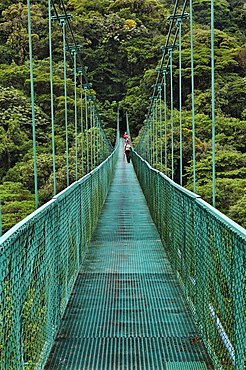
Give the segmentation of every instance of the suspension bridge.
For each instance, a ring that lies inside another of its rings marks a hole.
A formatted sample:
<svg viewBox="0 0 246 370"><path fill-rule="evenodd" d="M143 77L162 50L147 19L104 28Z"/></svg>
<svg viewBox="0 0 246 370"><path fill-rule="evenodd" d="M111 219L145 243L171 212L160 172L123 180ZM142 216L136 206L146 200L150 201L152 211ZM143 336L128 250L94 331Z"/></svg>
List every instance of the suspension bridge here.
<svg viewBox="0 0 246 370"><path fill-rule="evenodd" d="M69 52L73 60L75 102L77 101L77 84L80 83L82 105L80 125L84 140L78 144L78 107L75 103L74 125L75 129L75 181L70 184L70 172L68 140L66 140L66 170L67 188L56 194L55 141L52 135L54 182L54 197L44 205L38 208L38 185L35 161L35 116L30 3L28 3L31 96L33 112L34 173L37 210L0 237L0 369L5 370L39 370L150 369L181 370L226 369L242 370L245 366L245 281L246 231L206 202L197 194L182 187L182 162L180 169L180 184L174 183L174 155L172 146L171 165L167 163L167 146L161 147L159 153L154 145L159 136L166 136L166 114L167 76L169 72L172 144L173 143L172 53L180 47L182 19L189 17L192 25L192 13L185 13L185 5L181 14L177 14L177 3L170 18L170 29L160 64L157 68L157 77L145 122L132 156L131 164L126 162L123 151L123 141L120 137L119 114L116 115L117 137L114 148L108 141L99 120L85 67L79 56L79 46L73 38L73 46L67 45L66 30L72 31L69 13L59 14L53 3L49 2L49 19L51 75L51 97L52 93L52 68L51 21L59 23L63 37L65 126L68 126L66 87L66 56ZM79 148L85 151L86 165L79 168ZM51 127L54 132L54 108L51 103ZM195 137L193 137L193 167L195 172ZM169 42L173 26L176 30L173 42ZM192 72L192 98L194 100L194 76ZM180 64L180 86L182 82L182 65ZM214 98L212 93L212 110L214 114ZM212 190L215 203L215 182ZM125 129L129 132L128 116ZM54 16L51 12L51 4L54 8ZM182 129L179 137L182 143Z"/></svg>

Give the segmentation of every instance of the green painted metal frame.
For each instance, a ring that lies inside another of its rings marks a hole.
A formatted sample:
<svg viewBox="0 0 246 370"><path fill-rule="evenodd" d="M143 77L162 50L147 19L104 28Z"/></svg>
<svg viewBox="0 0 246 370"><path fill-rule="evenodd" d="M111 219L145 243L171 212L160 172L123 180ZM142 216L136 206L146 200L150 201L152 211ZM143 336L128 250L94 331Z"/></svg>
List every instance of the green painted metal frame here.
<svg viewBox="0 0 246 370"><path fill-rule="evenodd" d="M197 195L183 188L162 173L154 169L134 151L132 156L134 167L150 210L153 219L156 224L166 251L173 267L179 278L197 321L206 346L214 362L214 369L239 370L244 369L245 349L245 326L246 316L245 307L246 285L246 230L231 220L204 201Z"/></svg>

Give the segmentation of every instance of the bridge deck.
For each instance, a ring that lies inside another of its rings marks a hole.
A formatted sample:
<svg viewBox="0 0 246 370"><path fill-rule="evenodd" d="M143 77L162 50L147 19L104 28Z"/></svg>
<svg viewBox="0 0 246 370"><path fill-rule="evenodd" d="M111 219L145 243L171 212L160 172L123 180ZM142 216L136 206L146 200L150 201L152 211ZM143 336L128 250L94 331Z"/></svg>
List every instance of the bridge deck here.
<svg viewBox="0 0 246 370"><path fill-rule="evenodd" d="M120 152L115 175L106 201L91 242L63 319L60 331L56 339L45 369L53 370L136 369L195 370L212 369L210 362L186 302L162 246L158 233L149 213L145 200L132 166L124 161L122 152Z"/></svg>

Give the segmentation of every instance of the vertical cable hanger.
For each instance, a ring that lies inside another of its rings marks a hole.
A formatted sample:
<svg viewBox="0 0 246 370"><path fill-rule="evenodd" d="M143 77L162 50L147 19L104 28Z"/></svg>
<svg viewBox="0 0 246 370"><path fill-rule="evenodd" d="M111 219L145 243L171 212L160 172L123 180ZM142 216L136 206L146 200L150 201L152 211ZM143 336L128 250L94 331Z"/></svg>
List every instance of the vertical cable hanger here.
<svg viewBox="0 0 246 370"><path fill-rule="evenodd" d="M183 174L182 176L183 168L182 158L183 156L182 150L183 145L182 141L182 52L181 54L182 48L182 20L188 18L189 14L187 13L183 13L181 14L169 15L168 19L174 19L176 20L176 24L178 28L179 38L178 48L179 50L179 102L180 122L180 136L179 134L180 142L180 184L182 187L182 180Z"/></svg>
<svg viewBox="0 0 246 370"><path fill-rule="evenodd" d="M30 0L27 0L28 10L28 28L29 44L29 48L30 70L30 80L31 98L32 120L32 125L33 147L33 154L34 176L34 184L35 200L35 204L36 210L38 207L38 186L37 167L37 163L36 142L36 135L35 118L34 97L34 87L33 66L32 45L32 36L31 23L31 19Z"/></svg>
<svg viewBox="0 0 246 370"><path fill-rule="evenodd" d="M50 84L51 104L51 119L52 139L52 155L53 175L53 194L56 195L56 160L55 141L55 133L54 116L55 118L54 111L54 103L53 82L53 68L52 47L52 29L51 22L52 24L51 13L51 0L49 0L48 3L49 24L49 48L50 68Z"/></svg>

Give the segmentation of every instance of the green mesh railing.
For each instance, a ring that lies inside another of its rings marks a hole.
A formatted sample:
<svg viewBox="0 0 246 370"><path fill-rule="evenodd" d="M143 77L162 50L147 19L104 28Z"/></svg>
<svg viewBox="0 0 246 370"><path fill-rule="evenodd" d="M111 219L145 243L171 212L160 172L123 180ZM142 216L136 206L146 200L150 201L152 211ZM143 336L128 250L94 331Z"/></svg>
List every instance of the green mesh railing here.
<svg viewBox="0 0 246 370"><path fill-rule="evenodd" d="M144 193L153 219L156 224L165 248L173 268L176 271L193 311L203 338L216 369L232 369L243 370L245 362L245 328L246 258L246 230L242 228L204 201L197 195L179 186L162 173L154 169L134 151L132 157L135 170Z"/></svg>
<svg viewBox="0 0 246 370"><path fill-rule="evenodd" d="M45 364L75 281L79 271L86 249L108 191L113 174L118 154L118 144L113 153L97 168L56 196L50 201L18 224L0 238L0 370L42 369Z"/></svg>

